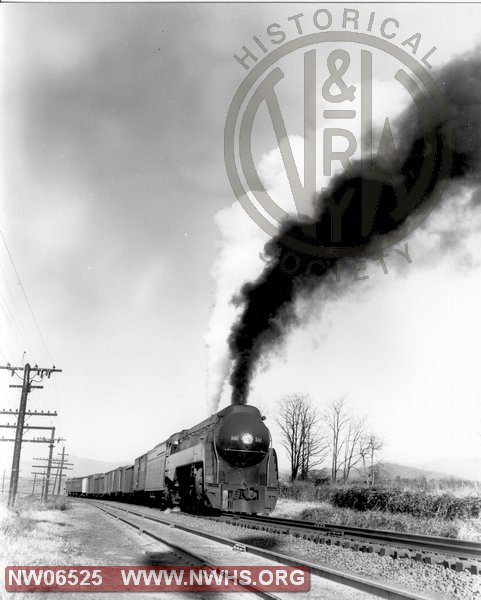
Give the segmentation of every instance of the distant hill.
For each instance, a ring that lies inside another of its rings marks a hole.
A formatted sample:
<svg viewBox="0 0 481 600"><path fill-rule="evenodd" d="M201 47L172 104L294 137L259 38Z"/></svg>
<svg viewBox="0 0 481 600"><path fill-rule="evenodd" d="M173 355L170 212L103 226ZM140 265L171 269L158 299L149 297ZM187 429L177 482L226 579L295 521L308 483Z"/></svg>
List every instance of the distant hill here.
<svg viewBox="0 0 481 600"><path fill-rule="evenodd" d="M74 464L72 470L67 470L66 474L67 478L83 476L98 473L104 473L123 465L133 464L129 461L113 462L101 461L70 455L67 461ZM21 461L21 473L30 477L30 473L32 470L32 464L40 462L38 461Z"/></svg>
<svg viewBox="0 0 481 600"><path fill-rule="evenodd" d="M443 479L449 477L449 474L440 470L434 470L388 462L382 462L381 464L383 473L385 473L389 478L394 479L399 476L400 478L407 479L414 479L422 477L426 477L426 479Z"/></svg>
<svg viewBox="0 0 481 600"><path fill-rule="evenodd" d="M441 470L453 476L468 480L476 480L481 481L481 457L475 458L465 458L450 456L452 457L445 457L434 460L421 466L424 468L429 469Z"/></svg>
<svg viewBox="0 0 481 600"><path fill-rule="evenodd" d="M108 462L74 456L70 454L69 461L74 464L73 470L69 472L69 477L73 476L75 477L88 475L96 473L104 473L121 466L132 464L132 461Z"/></svg>
<svg viewBox="0 0 481 600"><path fill-rule="evenodd" d="M414 466L382 461L380 464L384 477L394 480L398 476L403 479L416 479L424 477L428 480L432 479L437 480L453 477L460 479L465 479L472 480L474 477L472 467L472 462L461 459L457 460L453 459L444 460L440 459L439 461L433 461L423 466ZM281 479L285 480L289 480L290 471L282 468L280 472ZM358 472L354 470L352 479L358 479ZM476 477L481 481L481 473ZM329 471L325 474L329 477Z"/></svg>

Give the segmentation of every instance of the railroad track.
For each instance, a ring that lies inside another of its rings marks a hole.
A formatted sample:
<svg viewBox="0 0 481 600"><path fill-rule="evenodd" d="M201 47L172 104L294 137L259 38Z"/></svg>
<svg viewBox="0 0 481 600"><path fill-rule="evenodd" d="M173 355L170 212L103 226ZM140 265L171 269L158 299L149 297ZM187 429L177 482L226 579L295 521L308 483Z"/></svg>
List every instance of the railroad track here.
<svg viewBox="0 0 481 600"><path fill-rule="evenodd" d="M243 552L272 561L278 564L288 566L305 566L311 574L311 582L313 575L357 590L360 594L356 594L356 598L362 598L366 594L391 600L428 600L425 596L357 576L281 554L273 551L245 544L191 527L154 515L152 509L102 500L80 500L76 501L86 502L96 507L156 540L168 545L172 545L177 553L182 552L189 556L189 560L195 560L206 566L213 566L207 561L190 550L186 550L165 540L163 536L149 530L145 523L149 521L167 526L170 530L175 529L181 532L186 532L229 547L236 550L240 545ZM255 589L249 589L252 593L265 598L273 599L278 598L269 592L265 592ZM132 521L131 517L140 517L142 520L140 525ZM118 513L125 514L119 518ZM312 596L316 597L314 590Z"/></svg>
<svg viewBox="0 0 481 600"><path fill-rule="evenodd" d="M169 541L163 536L161 536L145 527L145 525L136 523L127 517L121 517L115 513L122 512L135 514L143 519L156 520L138 513L114 506L114 512L107 509L104 505L105 503L94 502L90 501L90 503L112 517L137 530L141 533L159 542L168 547L176 558L178 562L194 566L203 566L216 567L211 562L195 553ZM259 590L250 585L246 585L244 590L266 600L281 600L270 592Z"/></svg>
<svg viewBox="0 0 481 600"><path fill-rule="evenodd" d="M344 526L331 524L319 525L313 522L266 516L250 515L234 515L230 513L223 513L220 518L232 524L245 523L254 524L253 528L268 528L277 532L294 533L301 531L315 535L347 538L355 540L368 540L384 545L405 548L409 550L455 557L461 560L481 560L481 543L472 541L380 530Z"/></svg>

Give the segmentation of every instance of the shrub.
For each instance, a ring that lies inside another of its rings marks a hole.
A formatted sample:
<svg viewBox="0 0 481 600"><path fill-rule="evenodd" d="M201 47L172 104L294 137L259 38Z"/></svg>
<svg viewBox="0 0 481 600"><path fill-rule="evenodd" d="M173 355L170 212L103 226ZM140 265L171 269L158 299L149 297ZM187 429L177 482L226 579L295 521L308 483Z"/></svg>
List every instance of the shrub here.
<svg viewBox="0 0 481 600"><path fill-rule="evenodd" d="M280 482L279 493L281 498L290 499L301 501L319 501L328 500L331 494L331 489L327 486L316 486L313 482L297 480L293 482Z"/></svg>
<svg viewBox="0 0 481 600"><path fill-rule="evenodd" d="M438 517L450 520L458 519L478 518L481 513L481 499L472 497L458 498L446 493L437 496L428 494L424 492L405 492L398 489L383 489L354 486L347 488L340 488L333 490L330 499L333 505L343 508L349 508L361 511L375 510L382 511L388 511L392 513L405 513L420 517Z"/></svg>
<svg viewBox="0 0 481 600"><path fill-rule="evenodd" d="M55 510L64 511L71 508L71 503L67 497L54 497L48 500L47 503L43 503L39 496L30 495L17 498L17 501L13 510L18 513L22 512L23 513L30 511L48 511Z"/></svg>

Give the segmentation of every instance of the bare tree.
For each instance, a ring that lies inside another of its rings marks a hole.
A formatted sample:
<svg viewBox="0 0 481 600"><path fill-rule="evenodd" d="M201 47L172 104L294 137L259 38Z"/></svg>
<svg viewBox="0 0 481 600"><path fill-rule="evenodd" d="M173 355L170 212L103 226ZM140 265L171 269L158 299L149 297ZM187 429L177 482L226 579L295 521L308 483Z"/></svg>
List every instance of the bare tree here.
<svg viewBox="0 0 481 600"><path fill-rule="evenodd" d="M308 395L296 394L291 394L279 401L279 414L277 422L281 430L283 443L289 457L291 469L291 481L295 480L299 475L301 479L307 479L310 470L321 464L327 453L328 447L319 424L320 419L316 410L312 405Z"/></svg>
<svg viewBox="0 0 481 600"><path fill-rule="evenodd" d="M322 464L327 456L329 451L329 443L324 434L320 425L320 418L315 408L308 406L305 412L303 432L303 442L301 450L301 470L300 479L307 480L311 471Z"/></svg>
<svg viewBox="0 0 481 600"><path fill-rule="evenodd" d="M361 453L364 467L367 477L367 483L372 486L375 484L377 470L374 464L376 454L380 452L384 445L383 440L373 433L369 433L362 438L361 443Z"/></svg>
<svg viewBox="0 0 481 600"><path fill-rule="evenodd" d="M344 458L342 464L342 470L343 482L346 483L353 468L363 460L362 443L363 436L365 435L366 417L356 419L351 417L345 429L343 442L344 450Z"/></svg>
<svg viewBox="0 0 481 600"><path fill-rule="evenodd" d="M337 399L330 402L322 415L322 421L328 433L331 449L331 482L336 484L341 474L343 483L347 481L353 469L366 458L362 443L366 434L366 417L353 415L343 396Z"/></svg>
<svg viewBox="0 0 481 600"><path fill-rule="evenodd" d="M322 416L322 420L327 431L330 440L331 452L331 482L336 484L341 461L341 455L344 445L344 432L349 423L351 417L345 401L345 397L343 396L336 400L332 400L328 405Z"/></svg>

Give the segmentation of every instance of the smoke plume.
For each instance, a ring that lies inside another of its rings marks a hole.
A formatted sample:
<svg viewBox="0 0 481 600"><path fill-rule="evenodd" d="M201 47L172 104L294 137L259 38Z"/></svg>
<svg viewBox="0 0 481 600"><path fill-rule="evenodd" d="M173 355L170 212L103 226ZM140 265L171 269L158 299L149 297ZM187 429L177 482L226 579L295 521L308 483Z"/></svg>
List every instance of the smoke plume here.
<svg viewBox="0 0 481 600"><path fill-rule="evenodd" d="M449 124L440 118L428 127L420 121L417 109L413 107L402 114L396 128L395 147L382 135L377 160L368 171L359 159L350 172L333 177L328 188L318 198L315 218L308 222L291 219L285 222L279 234L270 242L271 260L255 280L244 284L232 302L239 313L227 339L231 361L230 382L232 389L232 403L241 404L247 401L251 381L260 361L281 345L287 333L299 323L294 301L302 294L311 294L325 284L329 275L342 259L334 253L337 247L350 247L356 256L371 255L375 249L374 244L411 222L420 222L432 208L431 194L443 181L450 184L448 202L456 202L455 185L468 186L472 189L480 184L481 132L481 71L479 58L472 55L462 57L448 64L434 76L441 90L449 111ZM315 244L333 248L332 254L313 262L313 256L292 251L292 238L311 245L314 239L305 231L308 225L315 233ZM424 163L431 160L434 174L423 194L416 194L416 186ZM342 215L342 229L332 242L333 215L336 208L342 207L346 199L350 200ZM373 206L371 228L362 230L361 223L365 216L361 199L368 197ZM446 150L452 152L452 163L448 172L442 172L441 157ZM398 156L398 172L392 170L393 154ZM398 202L403 193L410 197L408 201ZM447 134L450 124L453 135Z"/></svg>

